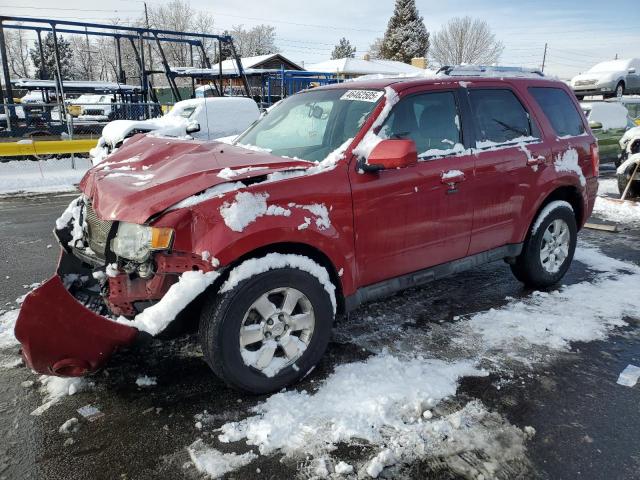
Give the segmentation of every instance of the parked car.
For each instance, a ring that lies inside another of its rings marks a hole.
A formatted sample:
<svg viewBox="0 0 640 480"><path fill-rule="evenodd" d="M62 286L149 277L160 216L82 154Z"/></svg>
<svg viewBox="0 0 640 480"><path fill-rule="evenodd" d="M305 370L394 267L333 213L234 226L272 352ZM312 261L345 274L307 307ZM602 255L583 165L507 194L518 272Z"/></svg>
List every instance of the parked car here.
<svg viewBox="0 0 640 480"><path fill-rule="evenodd" d="M571 86L576 96L581 100L586 96L602 95L605 98L616 97L620 98L625 94L640 93L640 59L632 58L634 59L624 59L602 62L593 67L585 73L573 77L571 81Z"/></svg>
<svg viewBox="0 0 640 480"><path fill-rule="evenodd" d="M629 117L633 120L636 125L640 126L640 96L624 96L619 99L611 100L609 101L613 102L618 101L628 110Z"/></svg>
<svg viewBox="0 0 640 480"><path fill-rule="evenodd" d="M184 136L187 132L195 139L210 140L240 134L260 117L260 112L255 101L245 97L208 97L186 100L177 102L169 112L163 116L158 118L145 120L114 120L104 127L102 135L106 145L110 150L121 145L124 140L138 133L156 132L168 136Z"/></svg>
<svg viewBox="0 0 640 480"><path fill-rule="evenodd" d="M570 88L558 81L542 78L443 77L436 79L385 79L319 87L286 98L238 138L234 145L136 135L103 163L90 170L80 184L82 196L72 201L55 225L62 252L57 274L25 298L15 329L28 367L45 374L79 376L102 366L115 348L163 331L180 312L198 312L203 356L213 371L233 387L255 394L276 391L308 375L327 348L334 318L367 302L491 261L506 260L517 279L535 289L559 283L572 261L578 232L591 213L598 187L598 145Z"/></svg>
<svg viewBox="0 0 640 480"><path fill-rule="evenodd" d="M598 141L600 154L601 159L609 158L616 159L619 152L619 141L627 130L635 126L634 122L629 116L627 109L620 103L616 102L594 102L586 103L584 102L580 104L583 111L589 122L589 126L596 137Z"/></svg>
<svg viewBox="0 0 640 480"><path fill-rule="evenodd" d="M618 187L621 195L627 190L627 198L631 198L640 197L640 166L640 135L640 126L628 130L620 140L619 144L620 148L620 155L616 162ZM629 186L629 183L633 175L633 180Z"/></svg>
<svg viewBox="0 0 640 480"><path fill-rule="evenodd" d="M84 116L92 114L98 116L102 120L107 120L111 111L110 101L111 97L110 95L91 94L81 94L78 98L68 101L68 112L74 117Z"/></svg>

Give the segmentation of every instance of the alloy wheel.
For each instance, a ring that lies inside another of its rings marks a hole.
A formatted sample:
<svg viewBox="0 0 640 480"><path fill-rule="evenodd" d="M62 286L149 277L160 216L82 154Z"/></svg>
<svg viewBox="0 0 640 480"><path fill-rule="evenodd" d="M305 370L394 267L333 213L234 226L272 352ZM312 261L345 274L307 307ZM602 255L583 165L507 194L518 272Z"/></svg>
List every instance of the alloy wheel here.
<svg viewBox="0 0 640 480"><path fill-rule="evenodd" d="M540 258L543 269L549 273L554 274L558 272L566 260L569 253L570 243L570 231L566 222L561 219L557 219L550 223L543 235L540 253Z"/></svg>
<svg viewBox="0 0 640 480"><path fill-rule="evenodd" d="M239 334L239 342L241 354L245 365L255 368L268 377L272 377L288 366L293 364L303 355L309 344L313 335L315 324L315 316L313 307L306 295L294 288L287 287L270 290L259 297L249 308L244 317Z"/></svg>

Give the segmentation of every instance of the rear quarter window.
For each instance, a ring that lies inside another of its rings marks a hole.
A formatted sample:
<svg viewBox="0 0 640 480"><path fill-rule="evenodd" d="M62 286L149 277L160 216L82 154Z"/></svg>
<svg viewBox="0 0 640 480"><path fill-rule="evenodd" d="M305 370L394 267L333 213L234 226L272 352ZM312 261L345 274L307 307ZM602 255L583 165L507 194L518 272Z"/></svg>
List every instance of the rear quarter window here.
<svg viewBox="0 0 640 480"><path fill-rule="evenodd" d="M547 87L530 87L529 92L538 104L549 121L556 135L560 137L567 136L578 136L585 133L585 128L581 117L572 100L567 92L561 88Z"/></svg>

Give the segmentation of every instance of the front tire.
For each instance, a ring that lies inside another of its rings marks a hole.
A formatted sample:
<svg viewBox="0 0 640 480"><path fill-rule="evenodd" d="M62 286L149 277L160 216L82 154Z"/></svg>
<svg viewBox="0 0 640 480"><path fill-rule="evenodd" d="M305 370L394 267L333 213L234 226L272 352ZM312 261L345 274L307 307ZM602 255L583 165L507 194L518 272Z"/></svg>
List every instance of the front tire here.
<svg viewBox="0 0 640 480"><path fill-rule="evenodd" d="M334 317L332 303L329 295L317 278L307 272L293 268L280 268L261 273L243 281L230 291L213 295L206 303L200 321L200 337L205 359L216 375L233 388L254 394L264 394L277 391L300 380L319 362L327 347Z"/></svg>
<svg viewBox="0 0 640 480"><path fill-rule="evenodd" d="M538 218L544 217L541 221L537 219L524 245L522 252L511 266L512 271L516 278L528 287L535 288L545 288L553 285L562 279L569 267L574 255L577 239L577 229L575 216L572 208L565 202L553 202L542 211Z"/></svg>

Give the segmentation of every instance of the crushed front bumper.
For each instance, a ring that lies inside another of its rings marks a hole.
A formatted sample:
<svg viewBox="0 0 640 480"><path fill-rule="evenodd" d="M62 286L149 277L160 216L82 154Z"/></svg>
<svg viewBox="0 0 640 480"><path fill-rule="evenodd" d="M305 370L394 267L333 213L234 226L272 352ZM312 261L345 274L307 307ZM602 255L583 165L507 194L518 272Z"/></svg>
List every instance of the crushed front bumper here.
<svg viewBox="0 0 640 480"><path fill-rule="evenodd" d="M22 351L26 364L35 371L43 374L65 376L80 376L99 369L117 348L131 344L139 333L137 329L119 324L93 312L80 303L69 293L58 275L55 275L40 287L28 294L22 305L15 327L15 335L22 345Z"/></svg>

